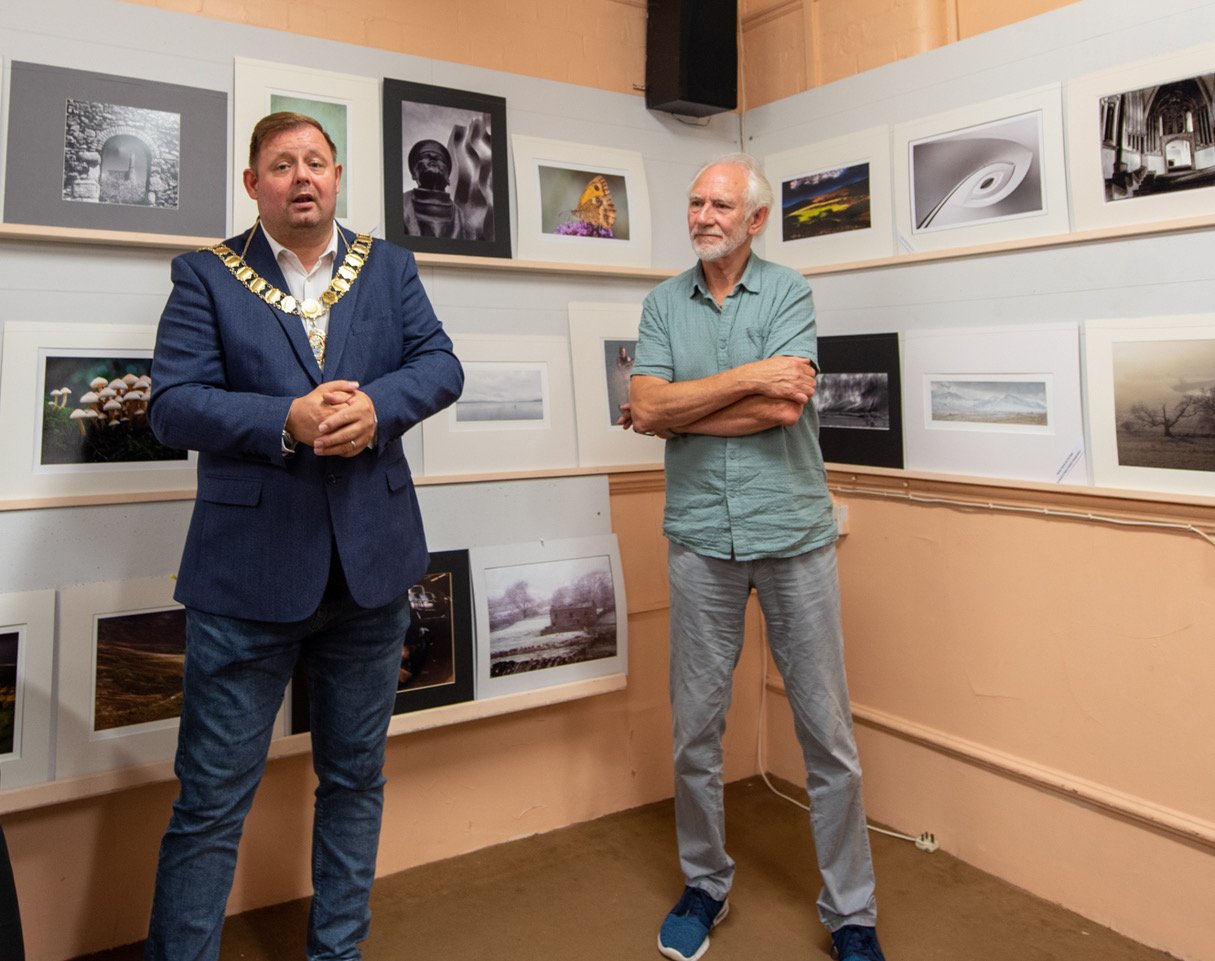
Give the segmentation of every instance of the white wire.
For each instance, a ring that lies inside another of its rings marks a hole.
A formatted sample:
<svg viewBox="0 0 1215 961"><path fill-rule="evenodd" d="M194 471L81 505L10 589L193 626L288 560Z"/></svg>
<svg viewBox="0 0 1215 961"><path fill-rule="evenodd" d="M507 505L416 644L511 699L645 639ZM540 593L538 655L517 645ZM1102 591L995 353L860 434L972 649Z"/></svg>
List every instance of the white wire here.
<svg viewBox="0 0 1215 961"><path fill-rule="evenodd" d="M761 634L763 666L761 674L761 692L759 708L759 720L757 726L757 764L761 778L772 793L807 812L811 811L809 805L798 800L779 790L769 779L763 760L763 738L766 714L766 698L769 660L765 625L761 621ZM869 831L914 843L919 839L914 837L875 826L867 822L867 827Z"/></svg>
<svg viewBox="0 0 1215 961"><path fill-rule="evenodd" d="M882 491L832 485L830 489L836 492L860 496L881 497L903 500L920 504L940 505L973 510L983 509L1013 513L1027 513L1036 515L1103 523L1119 526L1142 527L1174 530L1195 534L1215 547L1215 539L1191 524L1163 521L1138 520L1077 511L1065 511L1044 507L1032 507L991 502L974 502L942 497L928 497L908 492Z"/></svg>

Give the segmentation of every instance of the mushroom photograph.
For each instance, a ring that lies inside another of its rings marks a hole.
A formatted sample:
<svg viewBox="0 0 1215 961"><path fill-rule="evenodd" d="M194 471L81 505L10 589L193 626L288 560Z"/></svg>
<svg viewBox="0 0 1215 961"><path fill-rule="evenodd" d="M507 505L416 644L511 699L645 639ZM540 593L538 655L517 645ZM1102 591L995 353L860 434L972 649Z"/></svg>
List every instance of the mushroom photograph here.
<svg viewBox="0 0 1215 961"><path fill-rule="evenodd" d="M43 403L41 407L41 465L55 465L179 461L187 460L188 453L167 448L155 439L147 420L148 403L153 387L150 371L151 358L59 356L45 356Z"/></svg>

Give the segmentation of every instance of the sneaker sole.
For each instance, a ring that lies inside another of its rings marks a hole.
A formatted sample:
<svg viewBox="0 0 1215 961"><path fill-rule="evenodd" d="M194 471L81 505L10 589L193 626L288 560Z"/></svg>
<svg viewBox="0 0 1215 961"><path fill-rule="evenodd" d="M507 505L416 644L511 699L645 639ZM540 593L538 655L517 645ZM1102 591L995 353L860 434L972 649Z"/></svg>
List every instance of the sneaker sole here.
<svg viewBox="0 0 1215 961"><path fill-rule="evenodd" d="M660 932L657 943L659 953L673 961L698 961L708 950L711 940L706 936L698 951L690 956L684 955L674 948L667 947L662 944ZM724 920L729 912L729 903L727 899L714 919L710 929L714 928Z"/></svg>

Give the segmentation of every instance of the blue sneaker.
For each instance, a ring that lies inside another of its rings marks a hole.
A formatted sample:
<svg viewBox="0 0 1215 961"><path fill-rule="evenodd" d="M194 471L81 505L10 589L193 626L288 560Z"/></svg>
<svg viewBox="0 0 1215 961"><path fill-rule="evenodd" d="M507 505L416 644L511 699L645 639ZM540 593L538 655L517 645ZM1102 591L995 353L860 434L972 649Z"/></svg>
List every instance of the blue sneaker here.
<svg viewBox="0 0 1215 961"><path fill-rule="evenodd" d="M675 961L698 961L709 948L708 932L727 916L729 908L728 901L714 899L701 889L688 886L677 904L665 918L658 936L658 948L661 954Z"/></svg>
<svg viewBox="0 0 1215 961"><path fill-rule="evenodd" d="M833 956L840 961L886 961L873 926L846 925L831 933L833 948Z"/></svg>

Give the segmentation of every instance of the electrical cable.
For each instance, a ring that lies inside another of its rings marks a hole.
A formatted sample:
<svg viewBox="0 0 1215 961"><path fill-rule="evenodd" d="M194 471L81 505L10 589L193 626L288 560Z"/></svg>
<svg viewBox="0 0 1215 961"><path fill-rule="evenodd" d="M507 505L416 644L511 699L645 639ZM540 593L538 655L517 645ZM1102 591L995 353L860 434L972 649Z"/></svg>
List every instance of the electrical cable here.
<svg viewBox="0 0 1215 961"><path fill-rule="evenodd" d="M763 668L761 674L761 686L759 710L759 722L757 726L757 764L761 778L771 792L809 813L810 809L808 804L802 802L779 790L769 779L763 760L763 736L765 725L769 658L765 625L761 623L760 634L762 645ZM917 846L924 840L923 836L919 838L882 828L867 822L866 826L869 831L917 844Z"/></svg>
<svg viewBox="0 0 1215 961"><path fill-rule="evenodd" d="M1165 521L1138 520L1080 511L1066 511L1045 507L1032 507L991 502L976 502L950 498L922 496L911 492L879 491L862 488L833 486L829 488L834 492L859 496L882 497L920 504L949 506L961 509L977 510L984 509L1001 512L1022 513L1121 526L1176 530L1194 534L1215 547L1215 538L1191 524Z"/></svg>

